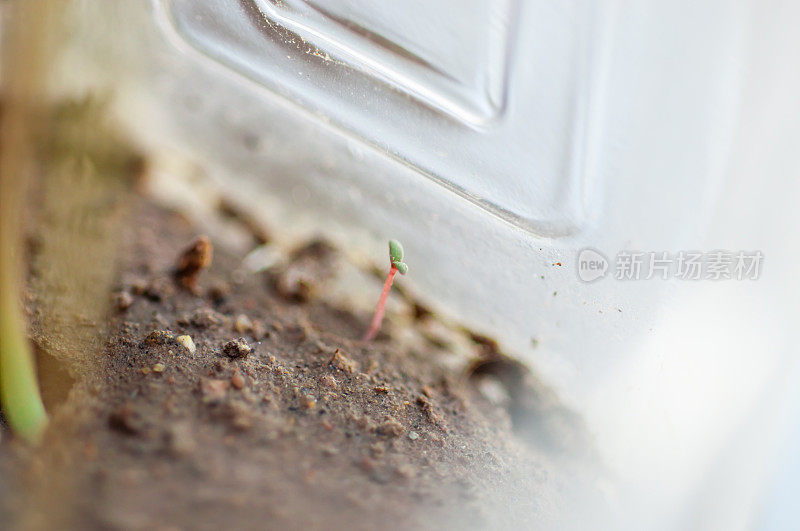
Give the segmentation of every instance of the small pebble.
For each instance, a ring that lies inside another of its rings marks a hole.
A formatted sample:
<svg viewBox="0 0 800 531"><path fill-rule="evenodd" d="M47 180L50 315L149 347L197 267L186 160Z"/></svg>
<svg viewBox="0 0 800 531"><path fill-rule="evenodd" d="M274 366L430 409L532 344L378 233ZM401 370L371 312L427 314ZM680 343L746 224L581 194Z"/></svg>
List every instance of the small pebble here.
<svg viewBox="0 0 800 531"><path fill-rule="evenodd" d="M385 453L385 446L379 442L374 442L370 447L370 455L374 458L378 458L382 457Z"/></svg>
<svg viewBox="0 0 800 531"><path fill-rule="evenodd" d="M134 299L132 295L126 291L124 291L117 294L116 298L116 302L117 308L121 311L127 310L133 303Z"/></svg>
<svg viewBox="0 0 800 531"><path fill-rule="evenodd" d="M193 355L196 351L196 347L191 336L187 335L181 335L176 338L176 341L184 347Z"/></svg>
<svg viewBox="0 0 800 531"><path fill-rule="evenodd" d="M143 429L143 425L141 417L130 404L126 404L112 411L108 419L108 423L110 428L128 435L135 435L140 433Z"/></svg>
<svg viewBox="0 0 800 531"><path fill-rule="evenodd" d="M252 328L252 322L245 314L240 314L236 319L234 323L234 328L237 333L242 334L249 332Z"/></svg>
<svg viewBox="0 0 800 531"><path fill-rule="evenodd" d="M175 275L184 287L193 291L197 290L197 279L200 272L210 266L213 256L213 246L207 236L200 236L187 248L184 250L178 259L175 271Z"/></svg>
<svg viewBox="0 0 800 531"><path fill-rule="evenodd" d="M185 421L175 423L167 431L168 448L174 455L181 456L189 455L195 451L197 445L193 436L190 422Z"/></svg>
<svg viewBox="0 0 800 531"><path fill-rule="evenodd" d="M150 280L143 294L149 299L156 302L168 299L169 298L174 295L175 291L174 287L169 279L161 277L157 277Z"/></svg>
<svg viewBox="0 0 800 531"><path fill-rule="evenodd" d="M147 288L148 283L146 279L142 278L137 278L129 283L130 290L134 294L139 295L143 295Z"/></svg>
<svg viewBox="0 0 800 531"><path fill-rule="evenodd" d="M408 438L411 440L416 440L419 438L419 434L418 433L414 431L410 431L408 435Z"/></svg>
<svg viewBox="0 0 800 531"><path fill-rule="evenodd" d="M222 282L214 285L209 291L209 296L214 302L218 303L224 301L229 295L231 290L230 285L224 282Z"/></svg>
<svg viewBox="0 0 800 531"><path fill-rule="evenodd" d="M335 378L331 375L326 374L320 378L320 382L323 387L331 389L335 389L338 384Z"/></svg>
<svg viewBox="0 0 800 531"><path fill-rule="evenodd" d="M236 358L245 357L250 354L252 350L245 338L240 337L236 339L229 341L223 345L223 350L224 354L231 358Z"/></svg>
<svg viewBox="0 0 800 531"><path fill-rule="evenodd" d="M404 430L404 426L394 418L388 417L383 423L377 426L376 431L380 435L396 437L402 434Z"/></svg>
<svg viewBox="0 0 800 531"><path fill-rule="evenodd" d="M165 370L165 365L162 363L157 363L152 367L152 371L155 373L161 373Z"/></svg>
<svg viewBox="0 0 800 531"><path fill-rule="evenodd" d="M339 453L339 451L336 447L328 445L329 446L324 446L321 448L322 454L329 457Z"/></svg>
<svg viewBox="0 0 800 531"><path fill-rule="evenodd" d="M341 350L337 348L334 353L330 361L330 365L348 374L352 374L356 369L357 367L354 361L347 357Z"/></svg>
<svg viewBox="0 0 800 531"><path fill-rule="evenodd" d="M245 385L245 381L244 377L241 372L237 370L231 378L231 384L234 388L239 390L243 389Z"/></svg>
<svg viewBox="0 0 800 531"><path fill-rule="evenodd" d="M198 308L191 312L182 316L178 319L178 323L182 325L190 325L202 329L215 327L221 324L226 320L225 316L210 308Z"/></svg>
<svg viewBox="0 0 800 531"><path fill-rule="evenodd" d="M250 330L250 334L257 340L261 340L268 335L267 331L264 325L261 321L256 320L252 322L252 325Z"/></svg>
<svg viewBox="0 0 800 531"><path fill-rule="evenodd" d="M238 403L232 403L226 408L225 412L228 416L231 426L238 431L246 431L252 428L255 420L252 413L247 408L244 404ZM235 443L235 440L230 442Z"/></svg>
<svg viewBox="0 0 800 531"><path fill-rule="evenodd" d="M152 346L157 345L163 345L168 343L173 340L173 336L171 332L167 330L155 330L149 334L145 339L145 343Z"/></svg>
<svg viewBox="0 0 800 531"><path fill-rule="evenodd" d="M224 398L227 390L230 385L228 381L207 378L201 381L201 392L203 396L203 403L216 403L221 402Z"/></svg>
<svg viewBox="0 0 800 531"><path fill-rule="evenodd" d="M304 408L309 409L310 409L314 408L316 404L316 399L312 396L314 395L303 395L301 398L301 404Z"/></svg>
<svg viewBox="0 0 800 531"><path fill-rule="evenodd" d="M415 472L414 468L409 465L401 465L395 469L395 473L396 473L398 477L406 479L412 478L416 476L416 472Z"/></svg>

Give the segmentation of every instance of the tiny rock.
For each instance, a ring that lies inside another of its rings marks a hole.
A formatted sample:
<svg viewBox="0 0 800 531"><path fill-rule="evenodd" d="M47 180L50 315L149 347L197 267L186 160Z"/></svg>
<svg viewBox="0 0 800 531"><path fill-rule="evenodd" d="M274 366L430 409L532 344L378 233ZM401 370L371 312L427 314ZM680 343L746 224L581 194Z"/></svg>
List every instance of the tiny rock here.
<svg viewBox="0 0 800 531"><path fill-rule="evenodd" d="M256 320L252 320L244 314L240 314L234 321L233 327L236 332L240 334L250 334L255 340L259 340L265 337L267 333L266 329L260 321Z"/></svg>
<svg viewBox="0 0 800 531"><path fill-rule="evenodd" d="M194 452L196 448L196 442L192 433L191 425L188 421L176 422L167 432L167 438L169 446L169 450L175 455L180 456L188 455Z"/></svg>
<svg viewBox="0 0 800 531"><path fill-rule="evenodd" d="M246 408L243 404L234 403L228 406L226 413L233 428L239 431L246 431L252 428L255 420L253 416Z"/></svg>
<svg viewBox="0 0 800 531"><path fill-rule="evenodd" d="M237 370L233 375L230 380L231 384L235 389L240 390L244 388L246 382L244 377L241 372Z"/></svg>
<svg viewBox="0 0 800 531"><path fill-rule="evenodd" d="M358 461L358 465L363 471L368 472L372 472L375 468L376 464L374 460L366 456L362 456L362 458Z"/></svg>
<svg viewBox="0 0 800 531"><path fill-rule="evenodd" d="M330 445L326 446L323 446L321 449L323 455L329 457L335 455L339 453L339 451L335 446L331 446Z"/></svg>
<svg viewBox="0 0 800 531"><path fill-rule="evenodd" d="M253 325L251 320L244 314L240 314L236 319L234 323L234 329L237 333L242 334L246 333L251 331Z"/></svg>
<svg viewBox="0 0 800 531"><path fill-rule="evenodd" d="M215 284L209 291L208 294L212 301L218 303L223 301L229 296L231 289L229 284L223 282Z"/></svg>
<svg viewBox="0 0 800 531"><path fill-rule="evenodd" d="M254 320L250 329L250 333L255 340L260 340L267 336L267 331L265 325L260 321Z"/></svg>
<svg viewBox="0 0 800 531"><path fill-rule="evenodd" d="M207 236L200 236L187 248L183 252L179 258L175 270L175 275L183 287L193 291L197 291L197 279L199 272L211 265L213 254L213 246Z"/></svg>
<svg viewBox="0 0 800 531"><path fill-rule="evenodd" d="M395 468L395 472L398 477L405 479L409 479L415 477L416 475L414 468L409 465L402 465Z"/></svg>
<svg viewBox="0 0 800 531"><path fill-rule="evenodd" d="M384 455L386 450L384 444L378 442L374 442L370 447L370 453L373 458L379 458Z"/></svg>
<svg viewBox="0 0 800 531"><path fill-rule="evenodd" d="M311 409L315 407L316 403L316 398L312 395L308 394L302 396L300 400L303 407L307 409Z"/></svg>
<svg viewBox="0 0 800 531"><path fill-rule="evenodd" d="M176 341L184 347L189 353L194 354L196 351L196 347L191 336L187 335L183 335L176 337Z"/></svg>
<svg viewBox="0 0 800 531"><path fill-rule="evenodd" d="M377 426L376 431L380 435L396 437L402 434L404 430L403 425L395 419L389 416L383 423Z"/></svg>
<svg viewBox="0 0 800 531"><path fill-rule="evenodd" d="M157 277L150 280L143 294L149 299L156 302L165 300L173 296L175 292L174 286L173 285L169 278Z"/></svg>
<svg viewBox="0 0 800 531"><path fill-rule="evenodd" d="M134 299L132 295L126 291L124 291L117 294L115 298L116 305L119 311L123 311L127 310L133 303Z"/></svg>
<svg viewBox="0 0 800 531"><path fill-rule="evenodd" d="M164 345L170 343L173 339L173 335L170 331L166 330L155 330L149 334L145 339L145 344L153 346L158 345Z"/></svg>
<svg viewBox="0 0 800 531"><path fill-rule="evenodd" d="M127 404L118 408L111 413L108 420L109 427L115 430L128 435L135 435L140 433L143 429L142 420L139 414L135 411L131 405Z"/></svg>
<svg viewBox="0 0 800 531"><path fill-rule="evenodd" d="M336 379L331 375L326 374L321 377L320 380L322 387L330 389L335 389L338 385Z"/></svg>
<svg viewBox="0 0 800 531"><path fill-rule="evenodd" d="M369 418L365 416L362 416L355 419L355 422L358 428L365 431L372 431L373 425Z"/></svg>
<svg viewBox="0 0 800 531"><path fill-rule="evenodd" d="M203 398L203 402L208 403L219 403L225 398L226 392L229 386L229 382L223 380L206 378L201 381L200 387Z"/></svg>
<svg viewBox="0 0 800 531"><path fill-rule="evenodd" d="M239 358L248 356L252 350L245 338L240 337L236 339L229 341L223 345L223 353L230 358Z"/></svg>
<svg viewBox="0 0 800 531"><path fill-rule="evenodd" d="M179 324L189 324L201 329L214 327L220 324L225 320L223 316L211 308L198 308L189 314L182 316L179 320Z"/></svg>
<svg viewBox="0 0 800 531"><path fill-rule="evenodd" d="M157 363L153 365L152 370L155 373L161 373L165 370L165 365L162 363Z"/></svg>
<svg viewBox="0 0 800 531"><path fill-rule="evenodd" d="M144 278L134 278L129 284L129 288L132 293L136 295L143 295L147 288L147 280Z"/></svg>
<svg viewBox="0 0 800 531"><path fill-rule="evenodd" d="M330 361L330 365L346 373L351 374L355 371L357 367L355 362L346 356L340 349L336 349L336 350Z"/></svg>

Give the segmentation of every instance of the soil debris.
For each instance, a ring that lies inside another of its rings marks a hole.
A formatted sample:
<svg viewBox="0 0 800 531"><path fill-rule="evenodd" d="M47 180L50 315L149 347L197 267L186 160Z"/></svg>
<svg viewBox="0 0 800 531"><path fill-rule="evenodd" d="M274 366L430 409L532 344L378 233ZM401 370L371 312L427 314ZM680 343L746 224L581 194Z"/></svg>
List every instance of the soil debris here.
<svg viewBox="0 0 800 531"><path fill-rule="evenodd" d="M143 424L142 419L131 404L125 404L116 409L109 415L108 422L109 427L114 430L127 435L137 435L141 433L143 429Z"/></svg>
<svg viewBox="0 0 800 531"><path fill-rule="evenodd" d="M247 334L257 341L262 339L267 335L267 331L263 323L258 320L251 320L246 314L241 314L234 320L233 329L240 334Z"/></svg>
<svg viewBox="0 0 800 531"><path fill-rule="evenodd" d="M143 295L152 301L157 302L163 301L168 299L174 295L175 291L173 284L168 277L159 276L150 280L144 290Z"/></svg>
<svg viewBox="0 0 800 531"><path fill-rule="evenodd" d="M196 351L196 347L194 342L191 336L187 335L180 335L175 338L177 343L183 346L190 354L194 354Z"/></svg>
<svg viewBox="0 0 800 531"><path fill-rule="evenodd" d="M385 421L376 427L376 432L381 435L393 437L399 436L403 433L405 429L403 425L393 417L387 417Z"/></svg>
<svg viewBox="0 0 800 531"><path fill-rule="evenodd" d="M253 325L250 319L244 314L240 314L234 322L234 330L239 333L243 334L250 331Z"/></svg>
<svg viewBox="0 0 800 531"><path fill-rule="evenodd" d="M192 432L192 427L190 422L186 421L180 421L171 425L167 432L167 442L169 450L173 455L180 457L188 456L196 451L197 444Z"/></svg>
<svg viewBox="0 0 800 531"><path fill-rule="evenodd" d="M174 338L173 334L168 330L155 330L146 336L144 343L150 346L165 345L173 342Z"/></svg>
<svg viewBox="0 0 800 531"><path fill-rule="evenodd" d="M240 390L244 388L246 383L244 377L240 370L236 370L231 378L231 384L234 389Z"/></svg>
<svg viewBox="0 0 800 531"><path fill-rule="evenodd" d="M118 293L115 297L115 301L118 311L125 311L133 304L134 300L133 296L127 291L123 291Z"/></svg>
<svg viewBox="0 0 800 531"><path fill-rule="evenodd" d="M198 277L200 272L211 265L213 254L213 248L210 240L206 235L200 236L182 252L177 262L175 270L175 275L180 284L185 288L194 293L198 293Z"/></svg>
<svg viewBox="0 0 800 531"><path fill-rule="evenodd" d="M338 253L329 243L320 239L316 239L296 249L291 255L289 263L275 271L272 277L274 289L279 296L288 301L298 303L307 302L314 293L329 279L335 274L337 263Z"/></svg>
<svg viewBox="0 0 800 531"><path fill-rule="evenodd" d="M225 399L230 383L224 380L209 378L201 379L200 388L204 403L209 404L221 403Z"/></svg>
<svg viewBox="0 0 800 531"><path fill-rule="evenodd" d="M239 358L246 357L250 354L252 350L246 339L241 337L226 342L223 346L223 353L230 358Z"/></svg>
<svg viewBox="0 0 800 531"><path fill-rule="evenodd" d="M316 400L314 396L309 394L306 394L301 396L301 405L306 409L313 409L316 405Z"/></svg>
<svg viewBox="0 0 800 531"><path fill-rule="evenodd" d="M262 245L267 243L272 239L268 228L261 222L250 212L236 203L226 198L222 198L219 203L218 207L221 214L240 223L246 230L248 230L257 244Z"/></svg>
<svg viewBox="0 0 800 531"><path fill-rule="evenodd" d="M352 374L358 368L356 363L344 354L341 350L337 348L334 353L330 361L330 365L348 374Z"/></svg>
<svg viewBox="0 0 800 531"><path fill-rule="evenodd" d="M225 281L219 281L211 287L208 291L208 295L212 302L216 304L220 304L227 299L231 292L231 288L229 283Z"/></svg>
<svg viewBox="0 0 800 531"><path fill-rule="evenodd" d="M320 383L323 388L330 389L337 389L338 383L334 376L328 374L324 374L320 379Z"/></svg>

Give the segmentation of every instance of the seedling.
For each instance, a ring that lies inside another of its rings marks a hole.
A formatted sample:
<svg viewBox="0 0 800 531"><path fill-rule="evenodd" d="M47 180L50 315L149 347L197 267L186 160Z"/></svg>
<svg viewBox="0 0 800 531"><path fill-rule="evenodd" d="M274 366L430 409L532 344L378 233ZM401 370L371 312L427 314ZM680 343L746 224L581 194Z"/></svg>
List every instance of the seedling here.
<svg viewBox="0 0 800 531"><path fill-rule="evenodd" d="M389 254L391 267L387 277L373 317L369 328L363 338L364 341L370 341L378 334L385 311L385 307L395 274L398 272L403 275L407 274L408 266L402 261L404 256L403 248L399 241L395 240L389 240Z"/></svg>

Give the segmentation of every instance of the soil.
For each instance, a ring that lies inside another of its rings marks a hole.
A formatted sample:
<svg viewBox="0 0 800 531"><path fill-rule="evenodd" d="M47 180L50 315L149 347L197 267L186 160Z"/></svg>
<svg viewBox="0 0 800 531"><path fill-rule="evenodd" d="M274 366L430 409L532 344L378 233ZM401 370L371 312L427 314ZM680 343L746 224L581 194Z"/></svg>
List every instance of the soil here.
<svg viewBox="0 0 800 531"><path fill-rule="evenodd" d="M183 249L196 248L199 229L182 216L137 197L118 238L124 245L114 274L113 311L107 322L86 322L85 327L104 339L101 357L80 356L85 370L71 370L72 388L48 394L57 385L43 384L53 420L40 449L30 449L4 431L0 454L0 516L22 528L121 529L234 529L515 528L538 527L547 523L557 502L543 493L555 491L544 457L515 436L509 411L500 401L489 399L465 372L443 362L442 345L427 342L429 349L410 348L397 339L397 327L388 326L371 344L360 340L370 318L326 299L323 282L340 252L321 240L300 245L284 265L256 274L242 268L242 255L213 242L213 261L189 283L178 266ZM52 349L53 338L34 325L34 342L44 350ZM421 305L411 304L417 323L436 318ZM480 357L492 343L474 336L474 357ZM34 322L43 302L31 295L28 308Z"/></svg>

